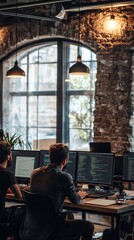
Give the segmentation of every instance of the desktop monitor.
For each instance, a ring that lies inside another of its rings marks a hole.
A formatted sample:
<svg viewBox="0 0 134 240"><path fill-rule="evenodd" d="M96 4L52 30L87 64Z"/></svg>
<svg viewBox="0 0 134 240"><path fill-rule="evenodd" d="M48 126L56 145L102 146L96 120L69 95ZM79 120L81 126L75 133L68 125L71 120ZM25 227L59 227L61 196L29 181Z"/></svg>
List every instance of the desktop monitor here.
<svg viewBox="0 0 134 240"><path fill-rule="evenodd" d="M76 182L78 182L90 184L96 186L105 186L112 187L113 185L114 165L114 154L112 153L101 153L85 152L79 151L78 154L77 172L76 177Z"/></svg>
<svg viewBox="0 0 134 240"><path fill-rule="evenodd" d="M122 178L123 166L123 156L115 156L114 172L114 177L121 178Z"/></svg>
<svg viewBox="0 0 134 240"><path fill-rule="evenodd" d="M127 152L123 154L123 171L122 180L126 182L134 182L134 152L128 152L127 154Z"/></svg>
<svg viewBox="0 0 134 240"><path fill-rule="evenodd" d="M50 163L49 154L49 150L40 150L40 162L39 160L40 164L39 162L39 167L42 167L48 165Z"/></svg>
<svg viewBox="0 0 134 240"><path fill-rule="evenodd" d="M111 143L109 142L90 142L89 144L90 150L89 148L90 152L105 153L111 153Z"/></svg>
<svg viewBox="0 0 134 240"><path fill-rule="evenodd" d="M39 167L39 151L25 150L14 150L13 149L12 154L13 161L10 168L9 169L13 172L17 179L19 183L28 183L30 181L30 177L32 172L35 168Z"/></svg>
<svg viewBox="0 0 134 240"><path fill-rule="evenodd" d="M75 151L70 151L69 154L69 159L68 163L65 168L64 171L69 172L72 176L75 181L76 172L75 174L76 170L76 164L77 152ZM40 153L40 163L39 165L40 167L48 165L50 163L49 152L48 150L41 150Z"/></svg>
<svg viewBox="0 0 134 240"><path fill-rule="evenodd" d="M76 179L76 168L77 156L77 152L75 151L70 151L69 154L69 159L68 163L65 168L65 171L71 174L73 178L74 182Z"/></svg>

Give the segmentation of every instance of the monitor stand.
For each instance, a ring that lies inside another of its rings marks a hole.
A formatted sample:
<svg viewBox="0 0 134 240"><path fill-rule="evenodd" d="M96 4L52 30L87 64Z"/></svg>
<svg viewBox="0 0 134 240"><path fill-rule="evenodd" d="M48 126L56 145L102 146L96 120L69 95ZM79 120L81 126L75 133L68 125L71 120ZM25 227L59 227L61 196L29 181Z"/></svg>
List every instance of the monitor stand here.
<svg viewBox="0 0 134 240"><path fill-rule="evenodd" d="M97 186L93 186L89 185L88 188L89 186L88 193L89 197L96 197L94 196L99 197L103 197L113 195L113 193L110 188L111 187L102 187L95 185Z"/></svg>
<svg viewBox="0 0 134 240"><path fill-rule="evenodd" d="M126 195L127 195L125 191L124 190L122 181L119 186L119 192L118 199L126 200L124 199L126 199Z"/></svg>

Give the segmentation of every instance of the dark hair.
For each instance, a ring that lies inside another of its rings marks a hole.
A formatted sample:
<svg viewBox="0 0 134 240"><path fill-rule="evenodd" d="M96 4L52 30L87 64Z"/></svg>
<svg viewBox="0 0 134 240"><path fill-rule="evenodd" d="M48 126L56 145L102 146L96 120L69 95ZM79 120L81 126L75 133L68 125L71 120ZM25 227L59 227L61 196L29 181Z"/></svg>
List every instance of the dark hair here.
<svg viewBox="0 0 134 240"><path fill-rule="evenodd" d="M69 154L69 150L68 146L65 145L61 143L58 143L50 145L49 151L50 161L52 163L57 164L55 165L60 165L60 163L64 160L68 158Z"/></svg>
<svg viewBox="0 0 134 240"><path fill-rule="evenodd" d="M4 162L9 154L11 153L11 146L9 142L4 141L0 141L0 163Z"/></svg>

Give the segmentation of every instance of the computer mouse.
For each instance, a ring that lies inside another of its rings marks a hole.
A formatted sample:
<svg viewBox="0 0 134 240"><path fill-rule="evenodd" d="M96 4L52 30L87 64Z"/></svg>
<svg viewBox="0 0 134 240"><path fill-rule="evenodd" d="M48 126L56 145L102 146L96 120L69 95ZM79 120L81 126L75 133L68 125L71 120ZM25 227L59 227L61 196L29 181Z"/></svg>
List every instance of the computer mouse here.
<svg viewBox="0 0 134 240"><path fill-rule="evenodd" d="M121 198L123 199L119 198L121 199L116 199L116 203L119 204L123 204L125 201L125 199Z"/></svg>

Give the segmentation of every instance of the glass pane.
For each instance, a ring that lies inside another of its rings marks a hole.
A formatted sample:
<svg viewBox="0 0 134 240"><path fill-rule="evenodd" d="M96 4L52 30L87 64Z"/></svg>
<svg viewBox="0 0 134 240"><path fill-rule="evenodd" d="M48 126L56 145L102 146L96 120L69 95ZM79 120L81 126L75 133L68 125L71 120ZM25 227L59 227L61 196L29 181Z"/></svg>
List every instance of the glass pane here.
<svg viewBox="0 0 134 240"><path fill-rule="evenodd" d="M29 54L29 63L38 63L39 59L38 61L38 49L35 50Z"/></svg>
<svg viewBox="0 0 134 240"><path fill-rule="evenodd" d="M93 106L90 96L79 96L75 95L70 97L69 114L69 127L70 131L69 136L71 136L70 139L71 142L71 139L75 139L76 142L78 146L80 145L83 149L84 147L84 145L89 142L90 136L89 134L91 130L92 126L93 119L92 118L94 109ZM70 141L70 144L71 148L74 148L74 144L72 140L72 145ZM71 134L76 134L76 136ZM83 142L83 146L81 145Z"/></svg>
<svg viewBox="0 0 134 240"><path fill-rule="evenodd" d="M53 128L55 128L56 128L56 115L57 117L56 110L56 96L40 96L39 99L39 104L38 102L39 107L38 112L38 127L44 127L45 125L45 128L52 128L50 131L48 131L47 135L53 135Z"/></svg>
<svg viewBox="0 0 134 240"><path fill-rule="evenodd" d="M91 51L88 49L83 47L79 48L81 49L80 53L81 52L82 61L85 65L84 61L89 61L90 58L91 60Z"/></svg>
<svg viewBox="0 0 134 240"><path fill-rule="evenodd" d="M39 53L40 59L39 57L41 63L42 62L57 62L57 44L51 43L42 48L40 48Z"/></svg>
<svg viewBox="0 0 134 240"><path fill-rule="evenodd" d="M49 135L49 134L52 130L51 128L40 128L39 127L38 132L37 136L35 132L34 129L30 129L29 132L30 130L30 134L32 137L31 136L32 142L32 149L36 149L34 150L41 149L39 150L45 149L49 149L49 146L54 143L56 142L56 128L53 128L53 134L54 135ZM33 134L35 133L35 135Z"/></svg>
<svg viewBox="0 0 134 240"><path fill-rule="evenodd" d="M36 139L38 139L38 133L37 128L33 128L31 127L29 128L28 129L28 141L32 148L34 150L38 149L38 146L36 146Z"/></svg>
<svg viewBox="0 0 134 240"><path fill-rule="evenodd" d="M13 96L15 97L10 97L9 105L7 105L7 107L4 105L3 104L4 110L3 115L4 119L3 124L4 129L7 129L5 130L12 133L16 133L20 135L21 135L21 127L27 126L26 125L26 97L16 96L17 97ZM9 114L10 111L10 116Z"/></svg>
<svg viewBox="0 0 134 240"><path fill-rule="evenodd" d="M77 48L78 50L78 46L76 45L71 45L70 43L69 48L70 46L69 55L69 61L71 61L72 63L72 61L76 62L78 53Z"/></svg>
<svg viewBox="0 0 134 240"><path fill-rule="evenodd" d="M38 111L37 106L37 97L35 96L30 96L28 100L28 125L29 127L33 126L37 127L37 123L38 125L37 120L37 109Z"/></svg>
<svg viewBox="0 0 134 240"><path fill-rule="evenodd" d="M82 75L84 76L76 75L71 75L70 78L70 82L67 83L67 86L69 90L90 90L91 88L90 75L86 76Z"/></svg>
<svg viewBox="0 0 134 240"><path fill-rule="evenodd" d="M70 119L70 127L80 127L86 128L84 127L89 127L90 108L90 97L86 96L71 96L70 99L69 113Z"/></svg>
<svg viewBox="0 0 134 240"><path fill-rule="evenodd" d="M81 50L82 62L87 61L96 61L97 59L96 58L96 54L94 53L90 50L86 48L82 47L79 49Z"/></svg>
<svg viewBox="0 0 134 240"><path fill-rule="evenodd" d="M91 57L91 58L93 61L97 61L96 54L92 52Z"/></svg>
<svg viewBox="0 0 134 240"><path fill-rule="evenodd" d="M38 64L30 64L29 67L29 82L28 87L29 85L29 91L37 91L38 89L38 75L39 69Z"/></svg>
<svg viewBox="0 0 134 240"><path fill-rule="evenodd" d="M69 135L70 137L69 142L70 150L84 150L89 151L89 141L84 141L84 140L80 138L80 134L82 131L82 135L86 135L86 136L88 135L89 137L89 130L72 129L70 129L70 130Z"/></svg>
<svg viewBox="0 0 134 240"><path fill-rule="evenodd" d="M10 87L10 92L19 92L17 91L21 92L26 91L27 87L27 81L25 77L23 78L11 78L6 81L10 80L9 81L9 85L10 83L9 89ZM23 69L24 71L24 68Z"/></svg>
<svg viewBox="0 0 134 240"><path fill-rule="evenodd" d="M56 90L57 86L57 66L56 62L55 64L50 63L52 64L40 64L39 67L39 91L41 91Z"/></svg>
<svg viewBox="0 0 134 240"><path fill-rule="evenodd" d="M21 61L22 66L23 64L27 64L27 57L23 57Z"/></svg>

